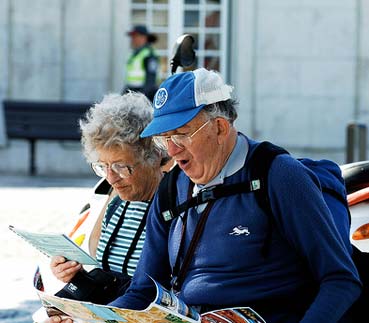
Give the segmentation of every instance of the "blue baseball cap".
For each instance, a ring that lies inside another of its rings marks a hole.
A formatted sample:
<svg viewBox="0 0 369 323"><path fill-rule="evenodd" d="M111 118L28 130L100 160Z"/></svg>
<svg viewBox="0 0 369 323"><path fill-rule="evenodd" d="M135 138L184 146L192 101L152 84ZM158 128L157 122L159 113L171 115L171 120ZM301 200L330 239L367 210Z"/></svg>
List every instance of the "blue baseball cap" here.
<svg viewBox="0 0 369 323"><path fill-rule="evenodd" d="M227 100L231 98L232 87L225 84L220 75L214 71L209 71L204 68L201 68L194 71L178 73L171 76L161 84L154 97L153 103L154 113L153 119L146 127L140 135L142 138L156 135L182 127L193 119L201 110L204 106L214 103Z"/></svg>

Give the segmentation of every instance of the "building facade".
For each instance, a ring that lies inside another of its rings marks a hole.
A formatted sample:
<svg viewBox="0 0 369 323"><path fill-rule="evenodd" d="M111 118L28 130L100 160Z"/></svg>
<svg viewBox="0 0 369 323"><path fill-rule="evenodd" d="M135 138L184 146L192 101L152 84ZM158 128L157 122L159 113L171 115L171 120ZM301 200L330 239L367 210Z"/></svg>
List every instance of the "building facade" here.
<svg viewBox="0 0 369 323"><path fill-rule="evenodd" d="M329 158L341 163L345 162L346 140L346 126L351 122L369 123L369 2L364 0L132 0L1 0L0 5L0 100L11 99L57 101L99 101L105 93L120 92L123 87L125 63L130 53L129 42L126 32L135 24L145 24L160 39L155 45L161 61L160 77L164 79L169 73L173 46L178 36L188 33L195 37L196 65L218 70L235 89L235 94L240 104L237 128L255 139L272 141L285 147L295 155L316 158ZM39 141L36 145L36 161L39 174L90 174L89 166L84 162L79 143L67 142ZM24 173L28 171L29 145L24 140L7 140L3 115L0 109L0 172Z"/></svg>

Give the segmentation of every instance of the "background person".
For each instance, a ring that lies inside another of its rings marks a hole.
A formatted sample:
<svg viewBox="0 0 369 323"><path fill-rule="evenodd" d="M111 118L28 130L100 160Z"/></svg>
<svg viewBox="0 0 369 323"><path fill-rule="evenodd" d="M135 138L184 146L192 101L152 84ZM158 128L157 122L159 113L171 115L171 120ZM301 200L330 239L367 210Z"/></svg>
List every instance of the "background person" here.
<svg viewBox="0 0 369 323"><path fill-rule="evenodd" d="M143 94L131 92L124 95L112 94L105 96L101 102L94 105L86 115L86 119L79 122L82 133L82 143L85 155L97 175L105 178L113 188L117 196L113 198L102 221L98 221L94 229L97 233L94 241L90 241L90 250L92 254L96 253L96 258L103 268L120 273L126 270L129 275L133 275L140 255L145 237L145 228L141 233L136 246L127 264L127 268L123 268L124 261L133 239L141 223L156 189L163 175L161 167L165 165L169 159L165 151L157 148L150 138L140 138L139 134L152 118L152 113L150 102ZM67 283L82 269L82 265L72 261L66 261L64 257L52 257L51 269L55 276L60 280ZM115 210L108 223L105 216L114 204ZM121 217L123 220L113 240L109 241Z"/></svg>
<svg viewBox="0 0 369 323"><path fill-rule="evenodd" d="M261 250L267 236L269 225L268 217L258 205L254 194L241 193L217 199L192 209L167 223L162 216L157 194L153 201L148 218L145 245L131 285L126 294L110 304L124 308L143 309L154 299L155 291L149 275L169 289L180 270L200 218L208 214L206 223L188 267L184 274L183 285L175 289L184 302L198 308L202 312L213 309L238 306L251 306L269 323L305 323L350 322L350 318L344 315L360 294L361 286L356 269L341 237L320 191L317 177L299 162L286 153L275 157L269 170L268 187L274 222L268 255L263 255ZM193 72L178 73L168 78L161 86L154 99L154 120L143 130L142 137L153 136L160 147L165 148L181 169L176 183L178 190L177 203L183 202L203 189L220 184L242 183L250 180L248 162L258 143L237 131L234 125L237 114L234 102L231 98L231 87L225 84L219 74L199 68ZM231 234L240 226L247 229L241 234ZM173 274L177 263L180 267Z"/></svg>
<svg viewBox="0 0 369 323"><path fill-rule="evenodd" d="M133 51L126 64L126 74L125 91L128 89L144 93L151 101L157 89L157 84L159 69L159 62L158 57L153 48L152 45L157 39L156 35L149 33L145 25L136 25L128 34L131 40L131 47Z"/></svg>

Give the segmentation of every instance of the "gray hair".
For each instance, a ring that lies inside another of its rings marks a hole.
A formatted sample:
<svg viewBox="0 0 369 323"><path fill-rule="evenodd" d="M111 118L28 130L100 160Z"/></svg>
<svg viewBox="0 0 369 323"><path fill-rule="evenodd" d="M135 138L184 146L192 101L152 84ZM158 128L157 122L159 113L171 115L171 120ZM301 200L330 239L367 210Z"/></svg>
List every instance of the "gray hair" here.
<svg viewBox="0 0 369 323"><path fill-rule="evenodd" d="M237 105L238 107L238 102L232 99L229 99L225 101L222 101L207 105L202 110L209 118L210 119L218 117L221 117L229 121L232 126L235 120L236 120L238 115L236 109Z"/></svg>
<svg viewBox="0 0 369 323"><path fill-rule="evenodd" d="M150 101L143 94L134 92L129 92L123 95L117 94L111 94L105 95L102 101L93 105L86 114L84 119L79 120L82 137L81 141L85 156L88 162L92 162L97 161L98 157L97 152L98 148L108 149L114 147L123 147L128 144L134 151L137 157L144 163L152 165L157 161L167 158L167 153L159 149L154 144L151 137L145 138L140 138L140 134L152 119L152 110Z"/></svg>

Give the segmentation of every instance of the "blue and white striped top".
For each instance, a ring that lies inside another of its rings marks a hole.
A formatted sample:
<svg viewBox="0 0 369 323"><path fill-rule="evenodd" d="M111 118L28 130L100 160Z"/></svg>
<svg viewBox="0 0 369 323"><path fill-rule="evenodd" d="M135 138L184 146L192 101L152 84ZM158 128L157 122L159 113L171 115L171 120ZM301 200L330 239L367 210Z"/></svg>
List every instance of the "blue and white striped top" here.
<svg viewBox="0 0 369 323"><path fill-rule="evenodd" d="M108 257L108 263L111 271L121 272L125 257L127 253L138 228L146 210L150 202L132 201L127 208L121 228L120 228L116 237L110 247L110 251ZM104 220L103 218L101 233L97 248L96 257L97 261L102 265L102 258L109 239L115 228L125 206L127 202L123 200L112 216L107 226L106 223L106 215L113 202L111 202L105 213ZM146 233L146 230L144 229L133 253L129 260L127 270L128 274L132 276L136 269L137 264L142 251Z"/></svg>

